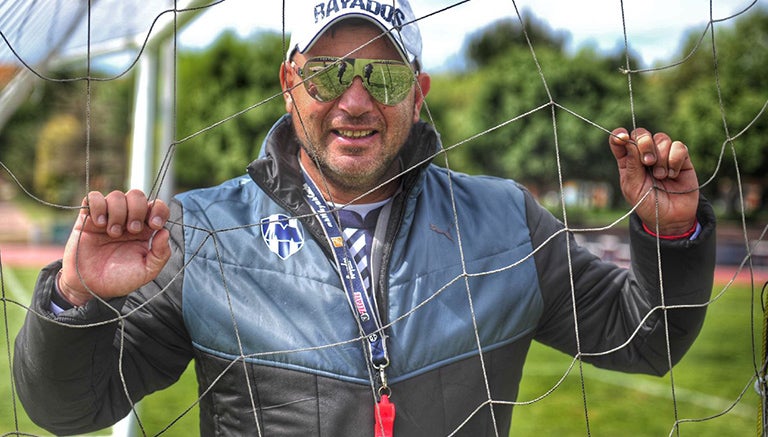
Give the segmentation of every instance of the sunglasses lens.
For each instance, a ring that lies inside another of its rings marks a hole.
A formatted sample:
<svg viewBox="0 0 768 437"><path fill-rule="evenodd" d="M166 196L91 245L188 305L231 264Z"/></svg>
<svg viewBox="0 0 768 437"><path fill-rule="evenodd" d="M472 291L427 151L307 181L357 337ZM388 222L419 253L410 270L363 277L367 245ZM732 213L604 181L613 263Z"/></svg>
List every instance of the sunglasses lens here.
<svg viewBox="0 0 768 437"><path fill-rule="evenodd" d="M328 60L311 60L306 63L304 67L304 74L305 86L309 94L317 100L324 102L334 100L340 96L351 84L354 72L352 66L344 62L333 59Z"/></svg>
<svg viewBox="0 0 768 437"><path fill-rule="evenodd" d="M362 79L364 86L375 100L386 105L393 105L402 101L408 94L414 82L414 76L410 67L403 63L383 60L353 59L342 60L335 58L314 58L307 61L301 71L307 93L318 101L325 102L335 100L345 92L358 74Z"/></svg>
<svg viewBox="0 0 768 437"><path fill-rule="evenodd" d="M386 105L393 105L399 103L407 96L411 89L413 83L414 77L413 73L409 67L401 63L393 63L382 61L372 61L364 67L365 73L363 81L365 87L376 100Z"/></svg>

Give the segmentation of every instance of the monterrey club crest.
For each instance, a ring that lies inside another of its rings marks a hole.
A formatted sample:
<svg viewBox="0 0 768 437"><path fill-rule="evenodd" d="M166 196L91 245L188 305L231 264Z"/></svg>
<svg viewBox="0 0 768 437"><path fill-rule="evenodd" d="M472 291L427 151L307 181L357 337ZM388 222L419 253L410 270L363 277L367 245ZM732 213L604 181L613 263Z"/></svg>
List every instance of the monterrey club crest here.
<svg viewBox="0 0 768 437"><path fill-rule="evenodd" d="M296 253L300 250L304 243L304 237L302 228L300 223L296 218L292 218L282 214L274 214L262 219L260 223L261 227L262 236L268 248L274 253L284 260Z"/></svg>

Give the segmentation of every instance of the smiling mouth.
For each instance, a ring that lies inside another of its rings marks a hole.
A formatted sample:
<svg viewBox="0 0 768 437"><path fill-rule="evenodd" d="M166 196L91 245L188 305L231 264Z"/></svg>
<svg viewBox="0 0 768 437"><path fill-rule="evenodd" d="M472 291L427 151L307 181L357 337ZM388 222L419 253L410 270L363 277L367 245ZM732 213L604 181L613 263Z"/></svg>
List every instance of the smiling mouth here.
<svg viewBox="0 0 768 437"><path fill-rule="evenodd" d="M335 133L340 136L346 138L356 139L368 137L373 135L377 132L374 130L335 130Z"/></svg>

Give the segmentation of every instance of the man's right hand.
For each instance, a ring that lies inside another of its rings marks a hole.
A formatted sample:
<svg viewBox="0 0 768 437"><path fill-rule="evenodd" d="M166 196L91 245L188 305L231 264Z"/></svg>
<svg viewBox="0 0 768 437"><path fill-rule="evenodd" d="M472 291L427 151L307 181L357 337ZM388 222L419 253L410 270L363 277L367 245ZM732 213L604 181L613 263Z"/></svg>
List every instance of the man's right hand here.
<svg viewBox="0 0 768 437"><path fill-rule="evenodd" d="M98 192L91 192L83 201L83 206L65 248L61 274L57 277L60 294L75 306L82 306L96 295L104 299L124 296L156 278L170 257L169 233L164 226L170 215L169 207L161 200L149 201L142 191L132 190L127 192L114 191L105 196Z"/></svg>

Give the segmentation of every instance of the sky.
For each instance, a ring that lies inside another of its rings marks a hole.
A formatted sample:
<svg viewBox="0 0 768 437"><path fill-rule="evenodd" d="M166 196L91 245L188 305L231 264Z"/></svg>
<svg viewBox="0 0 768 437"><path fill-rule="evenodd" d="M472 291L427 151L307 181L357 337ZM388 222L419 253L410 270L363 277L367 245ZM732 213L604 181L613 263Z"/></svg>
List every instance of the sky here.
<svg viewBox="0 0 768 437"><path fill-rule="evenodd" d="M685 33L694 30L699 34L703 33L710 19L710 6L714 20L726 18L748 7L754 0L530 0L471 0L420 21L423 44L423 63L426 71L438 71L455 64L466 37L500 18L517 16L515 5L520 12L527 10L554 30L567 32L570 36L568 48L574 50L587 45L602 51L611 51L624 46L624 26L630 50L640 55L642 65L649 66L656 61L670 60L678 50ZM180 37L180 44L185 47L203 47L211 43L222 30L231 29L241 36L248 36L262 30L282 31L282 1L268 0L227 0L202 14L185 28ZM416 16L425 16L462 0L412 0L412 7ZM288 16L287 23L289 30L291 24ZM285 0L290 7L291 0Z"/></svg>

